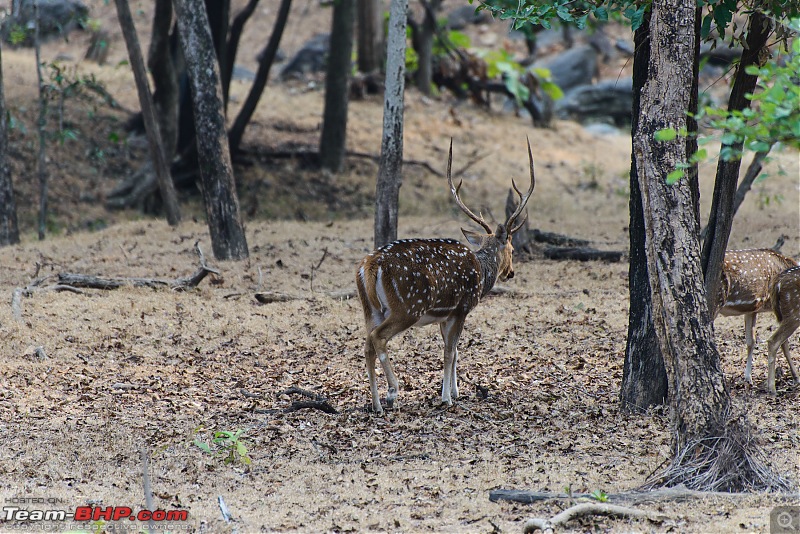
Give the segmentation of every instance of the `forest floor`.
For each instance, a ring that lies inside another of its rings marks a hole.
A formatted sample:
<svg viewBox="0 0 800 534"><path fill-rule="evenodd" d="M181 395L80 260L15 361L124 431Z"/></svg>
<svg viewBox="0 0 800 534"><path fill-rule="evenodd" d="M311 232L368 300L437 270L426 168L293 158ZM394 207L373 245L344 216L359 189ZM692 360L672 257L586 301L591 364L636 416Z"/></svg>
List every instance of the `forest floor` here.
<svg viewBox="0 0 800 534"><path fill-rule="evenodd" d="M670 460L670 419L660 411L634 416L620 412L618 401L628 318L627 263L550 261L539 253L515 263L516 276L470 314L460 342L461 398L449 410L439 406L443 352L437 328L428 327L405 332L389 345L401 385L397 408L378 418L368 411L369 395L363 359L363 314L353 294L355 265L371 248L375 159L349 156L344 172L333 177L292 160L268 161L263 152L316 147L323 101L319 85L270 83L245 141L251 161L235 168L251 257L241 262L215 262L198 194L183 193L184 222L177 228L134 211L110 212L102 208L105 195L147 157L141 138L118 142L127 112L97 105L96 99L74 99L65 112L79 139L53 147L49 157L51 206L46 240L36 240L35 60L30 50L2 50L6 98L16 125L10 135L23 244L0 249L0 353L0 500L29 509L74 509L87 503L145 508L140 450L148 450L150 478L157 508L189 510L189 521L169 524L170 531L225 532L285 531L520 532L528 517L549 517L571 504L569 498L528 505L489 501L489 492L496 488L617 493L636 489ZM405 117L405 158L430 165L406 164L401 192L400 236L457 237L467 222L451 201L442 173L451 137L466 202L500 218L511 178L527 178L526 135L530 138L536 162L537 187L528 207L532 228L588 239L599 249L627 251L629 135L596 135L575 123L557 122L552 129L534 129L527 119L454 101L447 95L429 99L409 89ZM773 317L761 318L752 389L743 382L745 351L742 318L720 318L715 326L723 367L737 409L747 413L770 466L783 475L800 482L798 391L783 372L776 399L765 394L766 340L775 326ZM658 523L598 517L573 521L567 530L577 532L768 532L771 509L800 500L754 494L648 502L638 506L670 517ZM737 215L730 244L735 248L769 247L785 234L784 253L800 253L798 154L782 153L768 165L769 178L757 184ZM112 8L100 0L87 3L113 37L109 62L103 67L80 60L88 38L80 34L45 46L44 57L93 75L127 109L138 108L129 69L118 65L125 55ZM49 289L58 273L174 279L192 274L199 264L193 248L198 240L211 266L221 271L188 292L134 288L66 292ZM383 101L373 96L350 104L348 150L364 154L379 154ZM329 13L314 2L296 2L284 48L291 54L314 28L326 28ZM204 452L195 441L210 442L215 432L240 430L249 465ZM286 391L294 386L324 396L337 413L311 409L287 411L300 398ZM701 213L705 219L713 185L713 164L701 168ZM8 304L14 291L47 276L19 301L19 318ZM257 13L262 41L276 9L269 3ZM259 290L285 293L291 300L262 304L253 297ZM112 532L132 525L108 522L78 525L88 530ZM145 35L149 3L131 2ZM232 105L242 102L250 85L236 81ZM20 523L0 519L0 532L20 529ZM256 51L262 43L250 34L244 50ZM220 516L220 497L233 518L229 524ZM790 344L800 354L797 335Z"/></svg>

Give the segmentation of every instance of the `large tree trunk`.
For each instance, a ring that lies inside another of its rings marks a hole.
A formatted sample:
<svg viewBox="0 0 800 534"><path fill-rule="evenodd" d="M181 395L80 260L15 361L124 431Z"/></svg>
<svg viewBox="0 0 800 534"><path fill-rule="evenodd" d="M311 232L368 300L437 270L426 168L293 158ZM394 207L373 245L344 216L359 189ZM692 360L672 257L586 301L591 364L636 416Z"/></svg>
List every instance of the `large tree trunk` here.
<svg viewBox="0 0 800 534"><path fill-rule="evenodd" d="M631 412L643 412L650 406L664 404L668 396L667 378L662 356L653 324L651 295L645 248L644 218L636 159L632 154L630 181L630 214L629 237L630 241L629 264L629 313L627 341L620 398L623 410ZM635 50L633 62L633 84L632 133L637 130L640 111L640 92L647 79L650 54L649 21L651 16L647 11L643 24L635 32Z"/></svg>
<svg viewBox="0 0 800 534"><path fill-rule="evenodd" d="M162 142L146 71L138 39L127 0L115 0L120 24L127 48L132 67L150 148L151 156L168 222L172 226L177 226L180 221L180 214L176 194Z"/></svg>
<svg viewBox="0 0 800 534"><path fill-rule="evenodd" d="M722 267L735 211L735 199L741 162L740 158L726 161L720 158L718 164L709 222L703 245L702 262L705 279L706 296L711 315L715 316ZM745 45L736 73L728 104L728 111L741 110L750 107L751 101L745 97L756 89L757 76L745 73L746 67L758 63L772 30L772 20L757 10L750 14L750 23ZM741 151L744 143L738 142L730 147L736 151Z"/></svg>
<svg viewBox="0 0 800 534"><path fill-rule="evenodd" d="M383 128L380 166L376 186L376 203L374 241L375 247L379 247L397 239L397 223L399 192L402 180L403 132L405 70L406 28L408 0L391 0L387 47L387 57L384 102Z"/></svg>
<svg viewBox="0 0 800 534"><path fill-rule="evenodd" d="M380 70L382 62L383 52L383 12L381 0L358 0L357 7L357 17L358 21L357 42L358 70L364 73L372 73Z"/></svg>
<svg viewBox="0 0 800 534"><path fill-rule="evenodd" d="M7 114L4 97L4 84L2 72L2 56L0 55L0 246L4 246L19 243L19 236L15 198L13 189L8 150L8 141ZM0 45L0 54L2 48Z"/></svg>
<svg viewBox="0 0 800 534"><path fill-rule="evenodd" d="M345 154L347 115L349 95L349 83L351 64L355 0L338 0L334 5L326 80L324 113L320 145L320 162L321 166L335 173L341 169Z"/></svg>
<svg viewBox="0 0 800 534"><path fill-rule="evenodd" d="M687 113L696 111L699 21L699 11L694 0L653 0L650 26L651 56L648 80L641 91L640 116L633 139L633 150L640 181L645 228L647 264L652 298L653 319L668 377L673 433L672 462L657 482L668 486L683 484L692 489L726 491L783 486L785 481L776 479L759 461L760 452L751 437L750 427L744 416L732 414L732 401L721 369L719 354L714 341L712 320L705 296L700 254L698 198L695 166L689 169L689 176L671 185L666 180L667 174L686 161L693 150L692 133L696 132L696 125L687 119ZM667 127L688 131L690 135L663 142L654 141L656 132Z"/></svg>
<svg viewBox="0 0 800 534"><path fill-rule="evenodd" d="M229 132L229 143L231 152L235 154L239 149L244 132L254 113L268 80L270 71L275 58L291 7L291 0L282 0L269 42L260 57L258 71L249 93Z"/></svg>
<svg viewBox="0 0 800 534"><path fill-rule="evenodd" d="M248 258L248 249L242 223L225 128L225 120L219 68L207 16L202 0L174 0L183 51L191 81L191 89L196 121L197 150L205 204L214 255L219 260Z"/></svg>

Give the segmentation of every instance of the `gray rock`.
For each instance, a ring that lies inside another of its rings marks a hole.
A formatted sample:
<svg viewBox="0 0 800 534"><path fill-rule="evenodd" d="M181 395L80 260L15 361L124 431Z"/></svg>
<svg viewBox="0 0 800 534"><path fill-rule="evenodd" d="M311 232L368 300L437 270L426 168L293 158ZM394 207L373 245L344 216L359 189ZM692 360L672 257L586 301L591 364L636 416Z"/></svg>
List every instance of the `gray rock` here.
<svg viewBox="0 0 800 534"><path fill-rule="evenodd" d="M476 24L487 23L491 21L492 17L489 11L483 10L476 13L476 5L465 5L453 9L446 15L446 28L454 30L461 30L472 24Z"/></svg>
<svg viewBox="0 0 800 534"><path fill-rule="evenodd" d="M563 98L556 102L556 113L559 118L570 119L583 123L596 122L613 124L622 127L630 124L633 95L631 78L603 80L593 85L579 86L567 92Z"/></svg>
<svg viewBox="0 0 800 534"><path fill-rule="evenodd" d="M89 12L88 8L78 0L39 0L40 39L44 41L57 37L66 35L76 29L81 29L85 27ZM10 42L12 33L18 28L26 29L26 36L19 44L23 46L34 46L34 35L35 21L33 0L22 0L18 13L7 18L0 28L0 35L4 41Z"/></svg>
<svg viewBox="0 0 800 534"><path fill-rule="evenodd" d="M575 87L591 84L598 73L598 52L592 45L582 45L566 51L560 54L536 61L531 68L546 68L550 71L553 82L566 92Z"/></svg>
<svg viewBox="0 0 800 534"><path fill-rule="evenodd" d="M330 34L327 33L323 34L317 34L304 44L302 48L295 55L283 68L280 75L281 79L286 79L291 78L302 79L311 73L324 71L326 66L330 40Z"/></svg>

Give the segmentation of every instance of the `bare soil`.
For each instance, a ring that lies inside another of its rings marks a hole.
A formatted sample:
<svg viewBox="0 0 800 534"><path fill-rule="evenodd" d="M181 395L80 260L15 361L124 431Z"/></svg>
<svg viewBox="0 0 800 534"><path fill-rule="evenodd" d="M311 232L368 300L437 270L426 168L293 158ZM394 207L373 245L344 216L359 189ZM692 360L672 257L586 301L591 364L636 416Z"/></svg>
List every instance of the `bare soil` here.
<svg viewBox="0 0 800 534"><path fill-rule="evenodd" d="M375 160L351 156L342 174L333 177L291 161L263 163L259 154L269 149L316 146L323 102L319 86L270 83L246 139L252 163L236 167L251 256L246 262L208 262L222 272L190 292L129 288L71 293L45 289L59 272L172 279L191 274L199 264L192 248L197 240L210 256L210 242L196 193L181 200L189 219L176 229L137 212L108 212L101 206L106 194L147 156L143 140L112 141L127 113L78 99L66 111L80 140L51 150L50 235L41 243L35 237L35 63L31 50L2 50L7 102L20 125L12 133L14 168L24 243L0 250L0 349L0 499L56 499L56 504L20 505L27 509L73 508L91 503L144 509L140 449L150 452L150 475L157 508L189 510L189 521L169 528L208 532L302 531L519 532L529 516L551 516L570 504L567 500L531 505L489 502L489 491L496 488L615 493L637 488L670 459L669 419L660 412L635 417L620 412L618 402L627 325L627 264L553 262L539 258L516 263L516 276L471 313L460 343L462 396L450 410L440 407L442 348L437 329L429 327L399 335L389 346L402 385L397 408L380 418L371 414L363 355L363 317L357 300L340 296L354 291L354 267L371 248ZM527 119L454 101L446 95L429 100L411 89L406 100L405 155L443 172L448 141L454 139L456 170L473 163L464 173L464 200L500 218L511 177L526 178L525 136L530 138L536 160L537 186L529 207L532 227L589 239L599 248L627 250L629 135L595 136L574 123L559 122L550 130L533 129ZM766 346L757 345L753 389L743 383L745 348L741 318L720 318L715 325L725 373L738 408L748 412L768 461L781 474L800 481L798 390L783 373L774 399L761 389L766 375ZM769 532L769 511L778 504L799 504L767 494L642 504L672 518L662 524L601 517L572 522L570 532ZM782 153L769 164L769 176L751 192L734 224L732 247L769 247L783 234L788 255L800 252L798 154ZM418 164L406 164L401 199L400 236L459 237L464 219L450 201L444 179ZM87 3L113 37L109 63L103 67L81 61L88 35L46 45L44 55L95 76L126 109L138 108L129 69L117 65L126 56L112 10L98 0ZM352 152L379 154L382 108L380 97L351 103L347 145ZM326 29L329 13L314 2L296 2L284 47L290 55L314 29ZM214 432L243 429L248 465L203 452L193 441L210 442ZM323 395L339 413L308 409L284 413L298 397L284 392L294 386ZM267 2L258 12L244 49L258 51L277 7ZM21 320L15 319L10 303L12 292L43 276L50 277L21 301ZM711 193L713 165L703 167L701 209L705 218ZM149 2L131 2L144 39L146 43ZM276 291L295 298L263 305L253 298L256 291ZM233 107L244 100L249 84L236 82ZM767 340L775 320L762 316L760 341ZM222 498L234 520L224 522L217 499ZM103 523L96 530L109 532L127 525ZM1 532L21 525L0 519Z"/></svg>

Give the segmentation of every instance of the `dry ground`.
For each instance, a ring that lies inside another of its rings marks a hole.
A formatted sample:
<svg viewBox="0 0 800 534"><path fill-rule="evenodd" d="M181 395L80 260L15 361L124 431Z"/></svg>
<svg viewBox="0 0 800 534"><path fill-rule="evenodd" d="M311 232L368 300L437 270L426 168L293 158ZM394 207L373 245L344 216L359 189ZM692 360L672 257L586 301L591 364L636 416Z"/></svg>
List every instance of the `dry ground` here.
<svg viewBox="0 0 800 534"><path fill-rule="evenodd" d="M132 288L82 293L36 291L21 300L22 320L14 319L10 305L0 305L0 497L56 498L68 509L101 500L104 505L144 507L139 452L144 446L151 454L150 472L157 507L188 510L190 530L210 532L296 531L519 532L528 516L556 514L566 501L529 506L489 502L487 493L493 488L619 492L635 488L669 459L668 419L657 413L634 417L619 413L618 404L627 321L627 265L536 260L519 264L506 293L489 296L470 316L460 344L463 398L450 410L438 406L442 348L435 328L418 329L398 337L389 347L402 383L398 409L379 419L365 411L369 397L362 358L363 319L357 301L330 297L331 292L353 289L354 264L371 248L371 193L377 166L370 159L350 158L346 171L335 178L288 163L237 168L251 256L246 262L212 263L222 272L188 293ZM625 135L596 137L575 124L559 123L551 130L533 130L526 120L453 103L446 97L429 101L410 90L406 113L405 156L443 170L447 139L454 137L456 169L478 159L464 174L464 198L500 215L510 177L526 176L525 135L531 138L537 163L537 188L529 208L533 227L592 239L599 248L627 248L627 177L631 139ZM192 245L198 240L210 255L210 243L204 223L187 221L177 229L134 213L107 213L101 199L144 153L134 140L116 152L106 147L106 159L89 159L85 150L63 150L53 156L53 236L38 243L32 230L34 189L25 186L32 168L26 152L34 136L15 131L16 171L25 236L23 244L0 250L0 291L9 303L13 289L59 272L175 279L193 272L197 264ZM781 377L777 399L760 390L766 371L765 344L757 345L754 389L743 386L744 346L741 318L721 318L716 325L724 369L739 407L748 411L770 463L781 473L800 481L798 390ZM673 518L661 525L599 518L571 524L573 531L652 532L768 532L770 508L786 502L769 495L644 504ZM771 246L781 233L788 236L784 252L800 252L798 154L783 154L770 166L771 177L753 190L735 222L733 247ZM315 146L322 107L321 92L300 86L271 85L246 140L251 147ZM400 236L457 236L464 220L451 205L443 179L416 165L406 165ZM7 96L13 112L25 119L31 112L32 53L3 50ZM348 144L352 151L379 153L382 102L374 99L352 103ZM191 444L196 438L208 442L214 431L243 429L251 465L229 465ZM125 106L136 107L129 73L113 60L104 68L86 64ZM84 111L72 111L76 126L99 145L126 115L106 109L90 124ZM281 393L294 385L326 396L339 414L307 410L282 413L296 399ZM284 303L260 304L252 297L256 290L280 291L298 298ZM713 168L703 168L703 210L708 210ZM229 525L221 519L217 497L222 497L234 519ZM775 328L772 318L761 318L761 341ZM201 214L195 196L183 200L188 213ZM67 45L52 43L45 50L53 58ZM233 96L241 102L248 86L239 82ZM80 37L66 49L79 59ZM300 3L306 17L317 4ZM113 24L113 11L98 18ZM111 51L122 58L120 40ZM0 532L16 526L0 521Z"/></svg>

